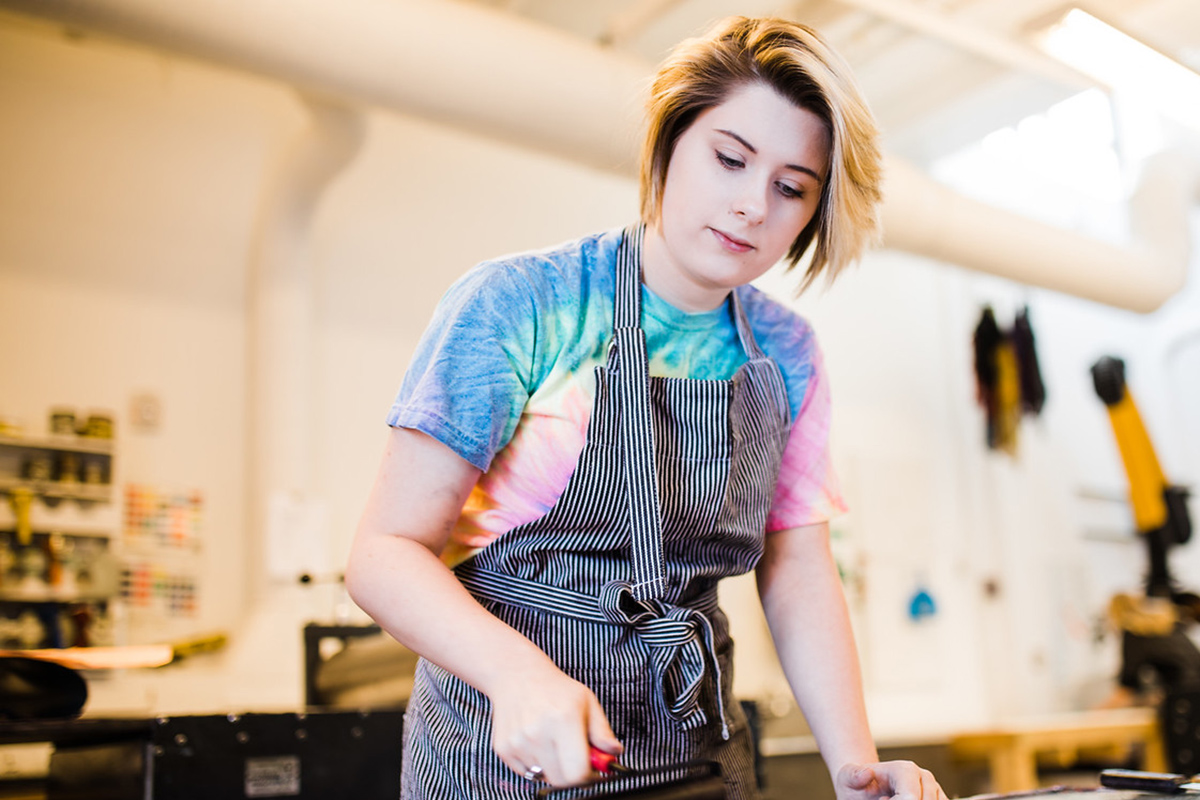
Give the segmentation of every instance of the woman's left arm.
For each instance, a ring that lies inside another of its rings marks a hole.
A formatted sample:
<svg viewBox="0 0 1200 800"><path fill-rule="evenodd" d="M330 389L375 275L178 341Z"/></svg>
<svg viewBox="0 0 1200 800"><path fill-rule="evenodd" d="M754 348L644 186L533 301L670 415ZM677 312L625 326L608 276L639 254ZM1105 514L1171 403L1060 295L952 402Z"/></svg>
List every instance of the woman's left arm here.
<svg viewBox="0 0 1200 800"><path fill-rule="evenodd" d="M880 763L869 729L863 695L861 672L843 589L829 543L829 525L822 523L769 533L757 573L758 590L780 661L802 712L812 730L835 785L838 800L874 800L893 797L917 800L945 800L945 795L932 773L906 761Z"/></svg>

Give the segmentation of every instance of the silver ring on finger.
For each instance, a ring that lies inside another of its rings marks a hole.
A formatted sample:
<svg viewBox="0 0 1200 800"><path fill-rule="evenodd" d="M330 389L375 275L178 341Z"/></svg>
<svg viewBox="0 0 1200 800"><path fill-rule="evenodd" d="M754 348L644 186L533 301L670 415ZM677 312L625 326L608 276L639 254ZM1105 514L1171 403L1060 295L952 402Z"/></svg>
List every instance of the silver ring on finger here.
<svg viewBox="0 0 1200 800"><path fill-rule="evenodd" d="M532 765L526 771L523 776L525 780L532 781L540 781L544 779L544 771L540 766Z"/></svg>

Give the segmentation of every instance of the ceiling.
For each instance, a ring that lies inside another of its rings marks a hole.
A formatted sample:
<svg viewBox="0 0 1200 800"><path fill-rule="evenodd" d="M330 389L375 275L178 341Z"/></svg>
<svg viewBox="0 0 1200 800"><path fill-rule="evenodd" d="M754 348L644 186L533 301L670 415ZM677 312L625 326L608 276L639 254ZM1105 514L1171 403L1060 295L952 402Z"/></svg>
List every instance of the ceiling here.
<svg viewBox="0 0 1200 800"><path fill-rule="evenodd" d="M701 31L714 20L730 14L783 16L818 28L852 64L884 132L889 151L925 164L998 128L1013 123L1095 83L1044 55L1032 43L1031 35L1074 4L1200 72L1200 0L951 0L599 0L470 0L476 4L557 28L580 37L657 63L675 42Z"/></svg>

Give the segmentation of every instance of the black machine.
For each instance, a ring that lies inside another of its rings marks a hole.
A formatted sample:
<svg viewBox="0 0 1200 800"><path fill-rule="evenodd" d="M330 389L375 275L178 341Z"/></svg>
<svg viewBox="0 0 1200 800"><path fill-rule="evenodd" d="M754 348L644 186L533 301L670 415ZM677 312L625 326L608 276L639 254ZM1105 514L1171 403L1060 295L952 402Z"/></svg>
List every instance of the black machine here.
<svg viewBox="0 0 1200 800"><path fill-rule="evenodd" d="M141 720L79 720L45 724L43 731L26 730L27 740L41 739L55 742L45 794L47 800L211 800L215 798L281 797L314 800L338 797L391 800L398 796L402 715L394 711L371 712L271 713L184 716Z"/></svg>
<svg viewBox="0 0 1200 800"><path fill-rule="evenodd" d="M1171 768L1177 773L1194 774L1200 772L1200 652L1187 634L1186 627L1200 619L1200 596L1180 589L1171 576L1168 559L1169 548L1190 542L1192 527L1187 505L1188 489L1168 483L1125 381L1124 363L1118 358L1103 357L1091 368L1095 390L1106 406L1128 478L1130 499L1137 531L1146 543L1148 559L1144 599L1118 595L1111 608L1128 607L1130 614L1113 614L1122 634L1121 685L1140 691L1149 680L1162 695L1160 710L1163 735Z"/></svg>

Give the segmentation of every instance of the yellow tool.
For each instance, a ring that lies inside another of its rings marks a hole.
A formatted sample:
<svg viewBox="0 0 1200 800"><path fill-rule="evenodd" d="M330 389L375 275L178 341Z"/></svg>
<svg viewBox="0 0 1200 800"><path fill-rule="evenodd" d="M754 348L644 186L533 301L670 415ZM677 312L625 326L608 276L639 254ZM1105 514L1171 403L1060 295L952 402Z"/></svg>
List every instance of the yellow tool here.
<svg viewBox="0 0 1200 800"><path fill-rule="evenodd" d="M1147 596L1168 597L1172 594L1166 556L1167 549L1172 545L1189 542L1192 529L1187 507L1188 489L1172 485L1166 479L1140 415L1126 384L1124 362L1117 358L1105 356L1092 367L1093 382L1097 393L1106 405L1128 479L1130 500L1138 533L1146 537L1150 552L1150 573L1147 579Z"/></svg>
<svg viewBox="0 0 1200 800"><path fill-rule="evenodd" d="M18 544L26 546L32 543L33 537L30 514L33 497L33 491L23 486L10 490L10 501L16 522L16 531Z"/></svg>

